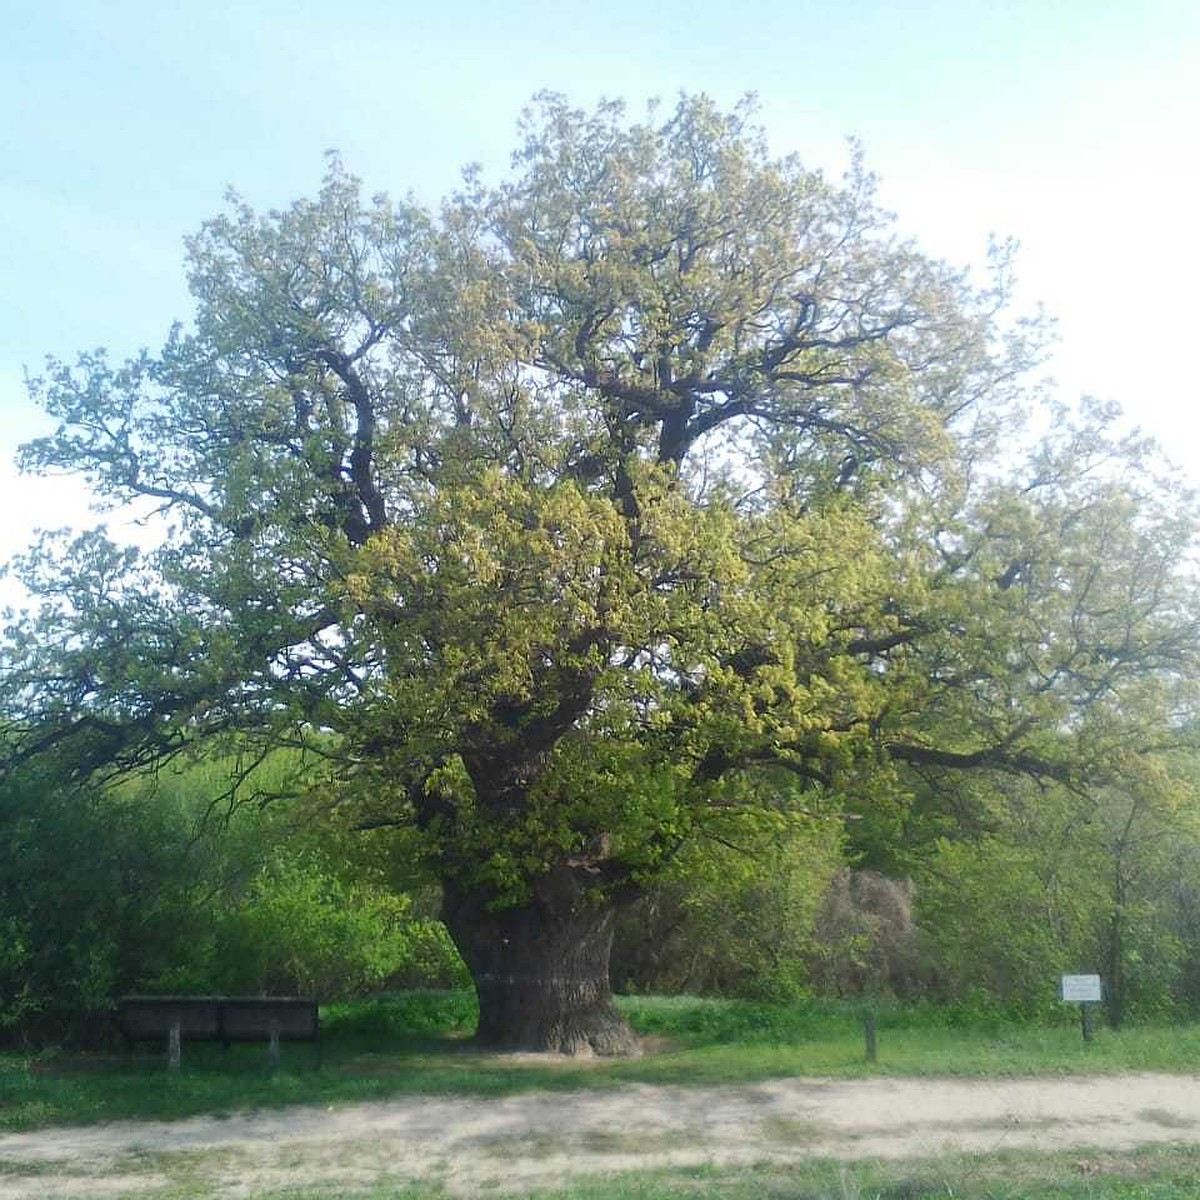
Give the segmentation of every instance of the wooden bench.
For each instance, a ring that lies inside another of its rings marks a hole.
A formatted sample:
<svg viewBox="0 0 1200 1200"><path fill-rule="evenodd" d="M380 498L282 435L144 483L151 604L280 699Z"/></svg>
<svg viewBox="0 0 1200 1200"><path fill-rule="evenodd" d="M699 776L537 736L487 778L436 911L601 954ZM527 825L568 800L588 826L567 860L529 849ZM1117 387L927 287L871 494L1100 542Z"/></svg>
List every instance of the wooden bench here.
<svg viewBox="0 0 1200 1200"><path fill-rule="evenodd" d="M284 1040L313 1042L319 1048L319 1016L316 1002L310 999L275 997L131 996L119 1000L118 1018L121 1032L130 1046L139 1041L166 1039L169 1068L179 1068L181 1041L219 1041L227 1047L234 1041L269 1041L271 1066L279 1066L280 1042Z"/></svg>

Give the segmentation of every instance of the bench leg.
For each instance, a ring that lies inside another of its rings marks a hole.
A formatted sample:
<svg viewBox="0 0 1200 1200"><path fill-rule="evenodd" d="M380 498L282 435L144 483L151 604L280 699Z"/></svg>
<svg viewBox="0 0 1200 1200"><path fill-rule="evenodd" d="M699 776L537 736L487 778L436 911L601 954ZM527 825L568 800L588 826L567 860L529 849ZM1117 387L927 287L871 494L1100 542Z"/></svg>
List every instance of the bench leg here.
<svg viewBox="0 0 1200 1200"><path fill-rule="evenodd" d="M171 1024L168 1037L168 1069L172 1071L178 1071L180 1067L181 1055L181 1027L179 1019L174 1019Z"/></svg>

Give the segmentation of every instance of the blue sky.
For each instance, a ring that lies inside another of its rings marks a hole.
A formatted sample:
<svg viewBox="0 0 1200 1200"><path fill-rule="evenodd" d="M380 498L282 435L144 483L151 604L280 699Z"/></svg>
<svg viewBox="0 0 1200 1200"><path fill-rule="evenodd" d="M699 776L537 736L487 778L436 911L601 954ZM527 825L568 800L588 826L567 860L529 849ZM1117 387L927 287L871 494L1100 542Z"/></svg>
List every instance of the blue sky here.
<svg viewBox="0 0 1200 1200"><path fill-rule="evenodd" d="M172 320L190 315L182 273L182 237L220 209L230 184L259 207L281 206L316 189L330 147L373 189L437 200L469 160L503 171L522 104L541 87L561 90L582 105L604 95L625 97L636 111L650 95L705 90L724 103L757 91L773 148L835 171L845 159L845 137L859 136L901 225L935 254L965 263L980 258L989 232L1021 239L1022 302L1042 302L1059 318L1062 344L1051 368L1068 398L1085 391L1118 399L1200 481L1200 387L1193 363L1200 263L1200 5L1182 0L840 3L592 2L328 2L9 0L0 63L0 560L27 541L33 526L79 519L79 492L67 486L21 482L7 465L18 442L42 429L20 380L44 358L105 344L117 357L160 342Z"/></svg>

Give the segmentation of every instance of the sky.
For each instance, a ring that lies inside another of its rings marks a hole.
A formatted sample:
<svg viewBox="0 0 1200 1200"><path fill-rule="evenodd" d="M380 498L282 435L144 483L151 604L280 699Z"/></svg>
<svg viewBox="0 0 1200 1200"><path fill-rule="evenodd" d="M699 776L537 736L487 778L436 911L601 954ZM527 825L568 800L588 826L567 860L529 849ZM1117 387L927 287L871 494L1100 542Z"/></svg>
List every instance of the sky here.
<svg viewBox="0 0 1200 1200"><path fill-rule="evenodd" d="M1193 0L866 0L715 3L708 0L536 0L412 2L408 0L173 0L6 0L0 74L0 563L29 543L35 528L89 523L84 494L72 481L22 479L10 464L19 442L48 431L22 382L46 357L106 346L114 359L160 345L171 323L192 314L182 269L184 237L222 209L230 186L257 208L280 208L316 189L333 148L368 189L437 202L472 161L496 179L506 168L521 107L540 89L560 90L579 106L621 96L638 115L648 97L703 91L727 105L754 91L772 148L834 173L846 163L848 137L861 139L884 204L929 253L960 265L980 263L990 234L1020 240L1018 301L1027 309L1041 303L1058 321L1060 344L1047 368L1067 401L1088 394L1117 400L1200 485L1200 374L1186 355L1195 347L1200 277L1200 5ZM0 583L0 603L18 595Z"/></svg>

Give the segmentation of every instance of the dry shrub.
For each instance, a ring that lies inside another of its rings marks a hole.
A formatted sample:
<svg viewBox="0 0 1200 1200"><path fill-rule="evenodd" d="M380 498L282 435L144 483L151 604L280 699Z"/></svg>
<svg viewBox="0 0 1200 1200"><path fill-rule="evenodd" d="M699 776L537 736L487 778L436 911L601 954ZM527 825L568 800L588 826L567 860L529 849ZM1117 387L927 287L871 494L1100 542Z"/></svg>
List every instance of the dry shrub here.
<svg viewBox="0 0 1200 1200"><path fill-rule="evenodd" d="M823 993L845 998L874 995L912 996L919 988L918 930L913 917L914 888L911 882L892 880L874 871L846 869L834 875L818 911L813 936L815 946L810 969L813 986Z"/></svg>

